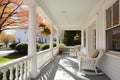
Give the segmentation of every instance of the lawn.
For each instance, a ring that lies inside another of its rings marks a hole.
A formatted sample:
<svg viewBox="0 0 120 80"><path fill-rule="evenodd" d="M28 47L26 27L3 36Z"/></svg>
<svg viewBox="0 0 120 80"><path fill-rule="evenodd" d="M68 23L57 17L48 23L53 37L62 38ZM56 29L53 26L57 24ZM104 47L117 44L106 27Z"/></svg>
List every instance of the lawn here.
<svg viewBox="0 0 120 80"><path fill-rule="evenodd" d="M0 56L0 63L8 62L8 61L19 58L24 56L26 55L21 54L17 54L11 53L13 54L10 54L6 56Z"/></svg>

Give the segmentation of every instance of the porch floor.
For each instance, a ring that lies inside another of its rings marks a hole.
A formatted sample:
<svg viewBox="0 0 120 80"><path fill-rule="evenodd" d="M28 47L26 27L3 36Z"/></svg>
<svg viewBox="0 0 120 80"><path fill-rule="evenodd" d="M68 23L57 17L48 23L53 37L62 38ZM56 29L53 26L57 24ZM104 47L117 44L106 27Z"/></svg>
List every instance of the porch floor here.
<svg viewBox="0 0 120 80"><path fill-rule="evenodd" d="M63 55L59 55L55 57L55 60L53 60L46 66L41 70L41 72L37 78L33 80L110 80L105 74L99 75L87 75L83 73L79 72L78 63L77 64L77 59L69 56L69 54L61 54Z"/></svg>

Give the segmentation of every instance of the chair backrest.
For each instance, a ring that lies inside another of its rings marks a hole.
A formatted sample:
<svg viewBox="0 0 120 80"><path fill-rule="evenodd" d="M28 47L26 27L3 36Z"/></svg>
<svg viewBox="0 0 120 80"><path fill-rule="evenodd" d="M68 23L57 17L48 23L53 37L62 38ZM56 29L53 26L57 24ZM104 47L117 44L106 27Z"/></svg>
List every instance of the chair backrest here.
<svg viewBox="0 0 120 80"><path fill-rule="evenodd" d="M102 49L99 50L99 56L98 54L97 59L99 59L103 56L104 52L104 50Z"/></svg>
<svg viewBox="0 0 120 80"><path fill-rule="evenodd" d="M95 58L97 58L97 62L96 60L95 65L97 65L100 59L103 55L105 51L106 50L100 49L99 51L99 55Z"/></svg>

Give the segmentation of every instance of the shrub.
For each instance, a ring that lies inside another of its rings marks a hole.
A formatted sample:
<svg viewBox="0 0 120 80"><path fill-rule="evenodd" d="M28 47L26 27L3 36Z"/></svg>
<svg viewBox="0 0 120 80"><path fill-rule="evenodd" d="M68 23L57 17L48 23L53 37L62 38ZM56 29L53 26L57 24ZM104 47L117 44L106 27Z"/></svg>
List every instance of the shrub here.
<svg viewBox="0 0 120 80"><path fill-rule="evenodd" d="M44 44L41 48L41 50L44 50L49 49L50 45L49 47L49 44Z"/></svg>
<svg viewBox="0 0 120 80"><path fill-rule="evenodd" d="M62 51L66 51L63 49L67 46L63 43L60 43L59 46L59 50Z"/></svg>
<svg viewBox="0 0 120 80"><path fill-rule="evenodd" d="M56 47L57 46L55 42L53 43L53 47Z"/></svg>
<svg viewBox="0 0 120 80"><path fill-rule="evenodd" d="M59 46L59 48L63 48L67 46L63 43L60 43Z"/></svg>
<svg viewBox="0 0 120 80"><path fill-rule="evenodd" d="M21 53L26 53L24 54L28 53L28 44L26 43L20 43L16 45L15 50L16 50ZM39 51L41 47L40 46L38 42L36 45L37 51Z"/></svg>
<svg viewBox="0 0 120 80"><path fill-rule="evenodd" d="M15 50L16 50L21 53L27 53L28 51L27 52L28 46L28 44L26 43L20 43L16 45Z"/></svg>
<svg viewBox="0 0 120 80"><path fill-rule="evenodd" d="M15 49L15 48L18 43L11 43L10 46L11 49Z"/></svg>
<svg viewBox="0 0 120 80"><path fill-rule="evenodd" d="M36 43L37 52L40 51L41 45L42 44Z"/></svg>

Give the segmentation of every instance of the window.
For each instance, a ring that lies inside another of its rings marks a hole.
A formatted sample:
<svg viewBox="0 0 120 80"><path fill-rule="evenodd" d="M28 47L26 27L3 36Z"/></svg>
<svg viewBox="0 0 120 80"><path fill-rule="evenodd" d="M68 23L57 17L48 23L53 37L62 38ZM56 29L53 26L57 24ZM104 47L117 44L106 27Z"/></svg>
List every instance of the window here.
<svg viewBox="0 0 120 80"><path fill-rule="evenodd" d="M111 27L112 25L112 17L111 14L112 16L111 11L112 11L111 8L111 6L106 12L106 24L107 28Z"/></svg>
<svg viewBox="0 0 120 80"><path fill-rule="evenodd" d="M117 1L113 6L113 26L117 25L118 23L119 25L119 1Z"/></svg>
<svg viewBox="0 0 120 80"><path fill-rule="evenodd" d="M106 27L109 28L113 26L115 26L119 24L119 0L118 1L111 6L111 7L106 10Z"/></svg>
<svg viewBox="0 0 120 80"><path fill-rule="evenodd" d="M107 41L107 50L120 51L120 26L112 29L108 30L107 31L107 38L108 36Z"/></svg>
<svg viewBox="0 0 120 80"><path fill-rule="evenodd" d="M114 3L111 7L106 10L106 29L107 27L106 32L106 44L107 50L120 51L120 29L119 16L120 16L119 13L119 0L118 1Z"/></svg>
<svg viewBox="0 0 120 80"><path fill-rule="evenodd" d="M86 28L84 31L84 47L86 47Z"/></svg>

